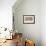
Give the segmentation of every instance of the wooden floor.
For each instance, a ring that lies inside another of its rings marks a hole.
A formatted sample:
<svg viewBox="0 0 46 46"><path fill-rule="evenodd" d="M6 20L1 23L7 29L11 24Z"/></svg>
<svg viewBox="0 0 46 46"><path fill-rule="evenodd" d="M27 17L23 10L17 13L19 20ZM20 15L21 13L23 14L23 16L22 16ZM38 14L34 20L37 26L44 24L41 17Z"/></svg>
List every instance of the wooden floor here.
<svg viewBox="0 0 46 46"><path fill-rule="evenodd" d="M6 40L6 42L5 42L1 45L0 46L16 46L15 41L15 39L11 40Z"/></svg>
<svg viewBox="0 0 46 46"><path fill-rule="evenodd" d="M21 45L22 46L22 36L21 38L18 34L16 37L16 34L13 38L12 36L13 39L12 40L0 39L0 42L5 40L7 41L2 44L0 44L0 46L16 46ZM18 44L18 42L19 42L19 43Z"/></svg>

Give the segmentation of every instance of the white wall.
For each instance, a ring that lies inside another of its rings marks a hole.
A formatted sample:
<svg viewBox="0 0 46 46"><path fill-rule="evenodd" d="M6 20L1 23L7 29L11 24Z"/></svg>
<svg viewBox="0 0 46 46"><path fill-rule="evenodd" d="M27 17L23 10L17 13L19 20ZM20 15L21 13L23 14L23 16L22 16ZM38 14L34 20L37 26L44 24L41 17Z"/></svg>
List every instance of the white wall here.
<svg viewBox="0 0 46 46"><path fill-rule="evenodd" d="M42 42L42 46L46 46L46 0L42 0L41 3L42 4L41 7L41 36L42 40L41 38Z"/></svg>
<svg viewBox="0 0 46 46"><path fill-rule="evenodd" d="M13 7L14 16L15 18L14 17L15 21L14 24L15 22L15 27L18 31L23 33L25 38L28 37L26 38L31 39L35 41L36 45L37 46L41 46L41 1L39 0L24 0L19 4L16 3ZM35 15L35 24L23 24L23 15ZM20 2L22 0L18 1ZM17 5L17 6L16 7L16 5Z"/></svg>
<svg viewBox="0 0 46 46"><path fill-rule="evenodd" d="M10 29L12 28L12 8L13 4L17 1L15 0L0 0L0 27L6 27Z"/></svg>
<svg viewBox="0 0 46 46"><path fill-rule="evenodd" d="M28 34L28 39L30 37L30 38L34 38L34 39L37 43L38 46L39 46L39 43L43 45L40 45L40 46L46 46L46 0L41 0L41 2L40 2L40 0L32 0L32 1L30 0L31 2L28 1L28 0L26 0L26 2L25 1L23 2L22 0L21 4L18 3L15 3L15 5L13 6L13 11L15 16L15 22L14 23L15 23L15 27L19 32L22 32L24 34L24 36L26 36L27 37L27 34ZM31 24L23 24L23 14L29 14L30 15L30 14L35 14L36 20L35 24L33 24L31 25ZM39 32L40 34L37 35L36 33L38 33ZM42 40L38 42L38 40ZM40 6L40 3L41 3L41 6ZM18 2L20 2L19 0ZM36 3L36 5L34 3ZM40 35L42 36L40 37ZM27 3L27 2L29 2ZM35 6L37 6L35 7ZM40 8L42 8L40 9ZM42 23L40 24L40 23ZM31 35L29 36L29 35ZM33 4L32 3L33 3ZM33 8L33 9L32 8ZM40 21L41 21L41 22ZM31 37L30 36L31 36ZM41 42L41 43L40 42Z"/></svg>

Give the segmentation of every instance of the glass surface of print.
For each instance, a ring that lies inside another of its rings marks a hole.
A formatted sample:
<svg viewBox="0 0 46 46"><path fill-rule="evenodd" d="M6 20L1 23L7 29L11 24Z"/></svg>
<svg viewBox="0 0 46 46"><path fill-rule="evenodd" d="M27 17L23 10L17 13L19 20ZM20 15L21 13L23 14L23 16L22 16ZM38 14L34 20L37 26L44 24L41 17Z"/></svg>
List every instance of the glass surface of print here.
<svg viewBox="0 0 46 46"><path fill-rule="evenodd" d="M35 16L33 15L24 15L23 18L23 23L26 24L35 24Z"/></svg>

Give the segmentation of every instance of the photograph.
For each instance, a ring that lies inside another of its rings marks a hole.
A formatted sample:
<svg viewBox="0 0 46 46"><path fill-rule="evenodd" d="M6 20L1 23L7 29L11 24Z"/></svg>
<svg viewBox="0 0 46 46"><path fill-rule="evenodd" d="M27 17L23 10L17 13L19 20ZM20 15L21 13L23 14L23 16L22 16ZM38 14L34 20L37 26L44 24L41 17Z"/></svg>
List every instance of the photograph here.
<svg viewBox="0 0 46 46"><path fill-rule="evenodd" d="M35 24L35 15L23 15L23 24Z"/></svg>

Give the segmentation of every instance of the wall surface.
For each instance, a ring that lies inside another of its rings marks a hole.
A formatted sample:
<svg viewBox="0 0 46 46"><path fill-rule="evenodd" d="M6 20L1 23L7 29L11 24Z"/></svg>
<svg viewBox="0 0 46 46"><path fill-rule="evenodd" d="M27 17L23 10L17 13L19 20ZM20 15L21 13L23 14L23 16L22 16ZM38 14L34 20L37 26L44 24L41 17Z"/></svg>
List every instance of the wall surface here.
<svg viewBox="0 0 46 46"><path fill-rule="evenodd" d="M24 39L25 38L34 40L36 44L36 46L41 46L41 1L39 0L23 0L22 2L20 1L22 0L19 1L17 1L22 3L18 3L20 4L16 3L13 7L13 11L14 17L15 22L14 20L15 28L19 31L17 32L22 32L23 34ZM35 15L35 24L23 24L23 15ZM17 6L16 7L16 5L17 5Z"/></svg>
<svg viewBox="0 0 46 46"><path fill-rule="evenodd" d="M0 27L6 27L10 29L12 28L12 7L16 1L17 0L0 0Z"/></svg>
<svg viewBox="0 0 46 46"><path fill-rule="evenodd" d="M41 34L42 46L46 46L46 0L42 0L41 3Z"/></svg>

